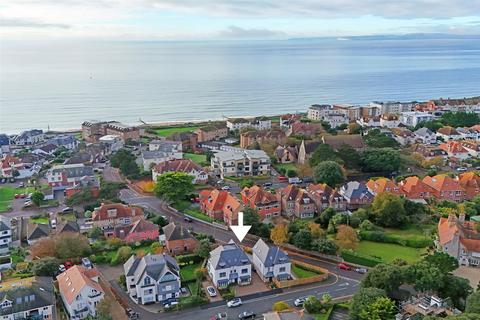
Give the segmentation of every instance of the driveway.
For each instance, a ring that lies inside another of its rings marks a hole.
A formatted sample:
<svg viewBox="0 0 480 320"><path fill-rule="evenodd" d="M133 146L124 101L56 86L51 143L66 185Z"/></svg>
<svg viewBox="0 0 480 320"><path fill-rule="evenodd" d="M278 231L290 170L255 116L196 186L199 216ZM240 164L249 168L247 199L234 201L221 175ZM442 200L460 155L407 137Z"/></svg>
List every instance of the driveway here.
<svg viewBox="0 0 480 320"><path fill-rule="evenodd" d="M270 289L261 279L256 272L252 272L252 280L250 284L248 285L242 286L238 286L238 284L235 288L235 296L240 297L256 293L270 291Z"/></svg>
<svg viewBox="0 0 480 320"><path fill-rule="evenodd" d="M480 282L480 268L478 267L473 267L461 266L453 272L453 274L459 277L469 280L470 284L473 288L477 288L477 286Z"/></svg>

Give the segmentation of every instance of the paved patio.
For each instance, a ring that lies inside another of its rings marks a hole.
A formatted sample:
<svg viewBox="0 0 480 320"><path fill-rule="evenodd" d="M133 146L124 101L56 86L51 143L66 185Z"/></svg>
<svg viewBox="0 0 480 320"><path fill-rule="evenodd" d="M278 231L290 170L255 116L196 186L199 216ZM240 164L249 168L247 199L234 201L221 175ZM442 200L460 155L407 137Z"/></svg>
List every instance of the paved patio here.
<svg viewBox="0 0 480 320"><path fill-rule="evenodd" d="M252 272L252 280L250 284L248 285L242 286L238 286L238 284L235 288L235 296L239 297L256 293L263 292L271 290L268 286L268 283L264 283L260 278L255 272Z"/></svg>

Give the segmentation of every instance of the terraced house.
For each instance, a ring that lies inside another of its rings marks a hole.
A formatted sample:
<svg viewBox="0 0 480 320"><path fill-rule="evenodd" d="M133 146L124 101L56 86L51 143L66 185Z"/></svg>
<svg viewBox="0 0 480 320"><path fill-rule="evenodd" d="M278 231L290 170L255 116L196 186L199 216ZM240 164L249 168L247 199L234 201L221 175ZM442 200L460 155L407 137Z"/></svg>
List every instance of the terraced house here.
<svg viewBox="0 0 480 320"><path fill-rule="evenodd" d="M143 257L131 256L124 265L124 273L126 277L126 281L127 291L130 296L136 303L143 304L147 304L164 301L171 298L179 298L181 285L179 271L180 270L175 259L166 254L157 254L155 255L149 254Z"/></svg>
<svg viewBox="0 0 480 320"><path fill-rule="evenodd" d="M312 218L316 211L316 206L314 201L311 197L306 190L292 184L291 184L286 187L282 189L277 190L277 196L280 202L281 202L282 214L287 217L291 217L303 219Z"/></svg>

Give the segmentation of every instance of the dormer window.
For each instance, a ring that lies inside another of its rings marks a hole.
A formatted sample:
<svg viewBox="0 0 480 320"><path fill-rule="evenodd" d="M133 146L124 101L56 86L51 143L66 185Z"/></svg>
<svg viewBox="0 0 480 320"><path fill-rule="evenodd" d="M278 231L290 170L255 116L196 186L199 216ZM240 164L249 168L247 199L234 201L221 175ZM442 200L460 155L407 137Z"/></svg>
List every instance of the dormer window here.
<svg viewBox="0 0 480 320"><path fill-rule="evenodd" d="M113 218L117 216L117 209L109 209L108 211L107 209L107 214L109 218Z"/></svg>
<svg viewBox="0 0 480 320"><path fill-rule="evenodd" d="M150 277L146 277L144 280L144 285L150 285L151 284L151 280Z"/></svg>

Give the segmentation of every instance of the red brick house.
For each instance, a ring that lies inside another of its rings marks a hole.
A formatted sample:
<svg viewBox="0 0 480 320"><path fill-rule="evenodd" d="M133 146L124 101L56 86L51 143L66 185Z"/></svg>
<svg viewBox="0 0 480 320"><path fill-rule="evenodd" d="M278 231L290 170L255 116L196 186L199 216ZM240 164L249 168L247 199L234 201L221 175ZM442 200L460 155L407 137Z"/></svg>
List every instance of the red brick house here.
<svg viewBox="0 0 480 320"><path fill-rule="evenodd" d="M366 183L367 187L371 193L375 195L379 193L383 193L384 192L394 194L400 196L404 195L403 189L399 186L393 181L387 178L381 178L374 180L375 179L371 179Z"/></svg>
<svg viewBox="0 0 480 320"><path fill-rule="evenodd" d="M245 205L257 210L261 220L269 219L273 217L281 215L281 208L280 203L275 195L267 191L260 187L255 185L250 188L245 188L241 191L241 195L242 201Z"/></svg>
<svg viewBox="0 0 480 320"><path fill-rule="evenodd" d="M342 212L347 210L347 202L345 198L339 193L337 189L332 188L326 184L309 184L306 188L307 191L316 204L317 212L321 212L327 208L330 207L336 211Z"/></svg>
<svg viewBox="0 0 480 320"><path fill-rule="evenodd" d="M469 200L473 199L476 196L480 194L480 177L474 172L465 172L467 173L463 173L458 176L458 181L461 187L465 190L466 194L466 199Z"/></svg>
<svg viewBox="0 0 480 320"><path fill-rule="evenodd" d="M192 236L188 230L181 225L177 225L173 222L163 227L164 239L162 240L169 253L173 255L189 253L193 252L198 246L198 241Z"/></svg>
<svg viewBox="0 0 480 320"><path fill-rule="evenodd" d="M102 229L107 237L115 235L115 228L122 226L127 226L132 224L143 218L143 210L139 207L133 207L119 203L114 203L112 204L103 204L99 207L95 209L92 215L93 224L98 227Z"/></svg>
<svg viewBox="0 0 480 320"><path fill-rule="evenodd" d="M295 185L291 184L286 187L282 189L277 190L277 196L281 204L282 210L282 214L288 217L296 217L301 219L312 218L316 211L316 206L314 201L305 189L302 189Z"/></svg>
<svg viewBox="0 0 480 320"><path fill-rule="evenodd" d="M321 128L320 124L314 123L306 123L298 121L292 123L286 133L287 136L302 136L308 138L312 138L316 136L319 132Z"/></svg>
<svg viewBox="0 0 480 320"><path fill-rule="evenodd" d="M414 200L415 199L428 199L434 196L435 190L430 186L426 184L420 179L416 176L411 176L400 182L399 185L402 189L403 193L404 193L406 198Z"/></svg>
<svg viewBox="0 0 480 320"><path fill-rule="evenodd" d="M441 175L437 175L433 177L426 176L422 181L434 189L434 195L437 199L442 200L448 200L456 202L460 202L466 199L466 193L464 188L460 185L459 181L448 176L448 175L443 174Z"/></svg>
<svg viewBox="0 0 480 320"><path fill-rule="evenodd" d="M241 203L231 194L227 191L223 190L211 189L213 190L202 190L199 195L200 201L200 208L202 212L206 214L212 218L224 221L228 225L236 225L238 221L238 213L241 209Z"/></svg>
<svg viewBox="0 0 480 320"><path fill-rule="evenodd" d="M145 240L157 240L159 236L159 230L157 225L143 218L142 218L131 224L127 225L120 225L116 226L114 230L115 236L123 240L127 243L132 243L139 242Z"/></svg>

